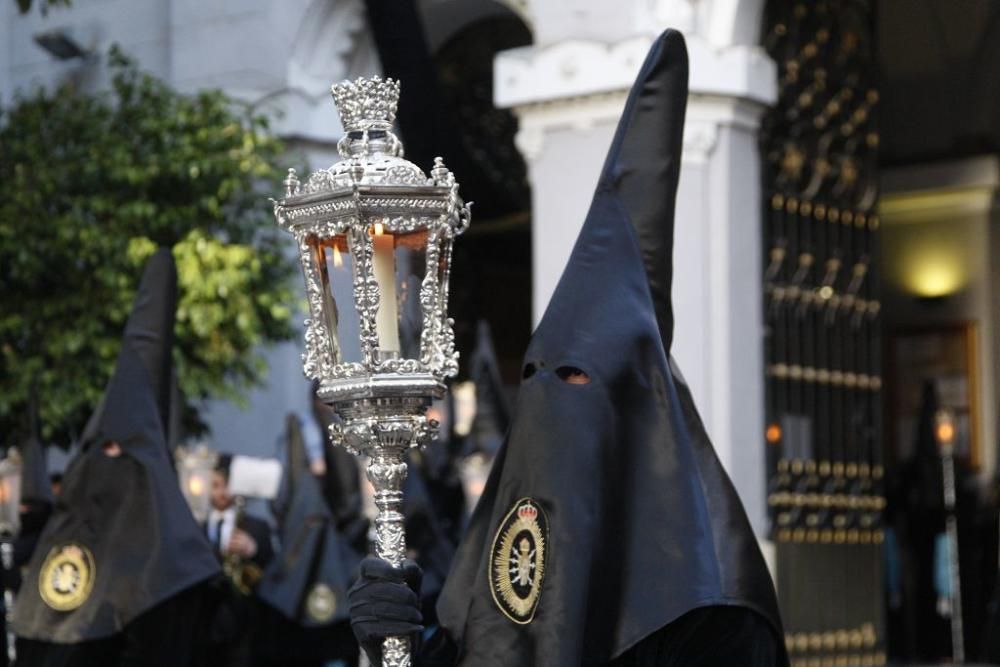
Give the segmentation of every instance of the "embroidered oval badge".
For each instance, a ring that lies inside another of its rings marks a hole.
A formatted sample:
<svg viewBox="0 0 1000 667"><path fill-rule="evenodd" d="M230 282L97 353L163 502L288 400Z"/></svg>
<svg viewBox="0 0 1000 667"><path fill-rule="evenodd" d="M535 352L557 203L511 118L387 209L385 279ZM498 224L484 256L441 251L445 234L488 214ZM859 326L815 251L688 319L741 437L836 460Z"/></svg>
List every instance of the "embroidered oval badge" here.
<svg viewBox="0 0 1000 667"><path fill-rule="evenodd" d="M48 606L57 611L71 611L81 606L88 598L93 587L96 574L96 569L92 553L85 546L75 543L68 543L53 548L42 565L39 575L39 591L42 599Z"/></svg>
<svg viewBox="0 0 1000 667"><path fill-rule="evenodd" d="M321 623L326 623L332 619L336 611L336 596L332 589L324 583L320 582L315 584L308 595L306 601L306 610L308 615L314 622Z"/></svg>
<svg viewBox="0 0 1000 667"><path fill-rule="evenodd" d="M489 572L492 596L499 609L511 620L520 624L531 623L539 601L547 557L548 523L545 513L537 503L528 497L516 502L499 527L493 541Z"/></svg>

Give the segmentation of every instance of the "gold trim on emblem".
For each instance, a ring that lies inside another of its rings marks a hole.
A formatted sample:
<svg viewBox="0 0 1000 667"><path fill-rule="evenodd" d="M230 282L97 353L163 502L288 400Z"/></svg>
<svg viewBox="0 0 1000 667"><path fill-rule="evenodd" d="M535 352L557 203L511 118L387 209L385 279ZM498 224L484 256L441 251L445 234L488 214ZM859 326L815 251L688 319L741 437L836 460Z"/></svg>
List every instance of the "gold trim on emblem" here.
<svg viewBox="0 0 1000 667"><path fill-rule="evenodd" d="M96 568L93 555L87 547L76 543L68 543L53 548L42 565L39 575L38 585L41 598L48 606L57 611L71 611L81 606L88 598L92 590L96 576Z"/></svg>
<svg viewBox="0 0 1000 667"><path fill-rule="evenodd" d="M539 601L545 570L547 552L548 524L547 518L540 506L532 498L522 498L515 503L500 525L493 541L489 566L489 576L491 593L496 605L507 618L518 624L527 624L532 621Z"/></svg>
<svg viewBox="0 0 1000 667"><path fill-rule="evenodd" d="M306 601L306 610L309 618L318 623L324 623L333 618L337 607L336 596L332 589L324 583L315 583L308 595Z"/></svg>

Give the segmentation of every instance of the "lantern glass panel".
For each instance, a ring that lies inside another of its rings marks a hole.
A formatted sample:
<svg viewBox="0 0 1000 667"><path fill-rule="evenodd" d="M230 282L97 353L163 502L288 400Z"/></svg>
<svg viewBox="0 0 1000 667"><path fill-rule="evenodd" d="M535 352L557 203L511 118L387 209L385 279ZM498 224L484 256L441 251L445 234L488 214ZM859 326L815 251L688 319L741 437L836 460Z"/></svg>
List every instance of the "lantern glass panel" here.
<svg viewBox="0 0 1000 667"><path fill-rule="evenodd" d="M195 465L182 469L181 480L182 490L194 517L200 523L207 521L211 508L211 470L206 467Z"/></svg>
<svg viewBox="0 0 1000 667"><path fill-rule="evenodd" d="M401 357L418 360L421 356L421 337L424 326L424 315L420 300L420 294L426 271L426 230L414 233L395 235L395 248L396 308L399 325Z"/></svg>
<svg viewBox="0 0 1000 667"><path fill-rule="evenodd" d="M15 534L19 529L19 510L21 495L21 466L9 457L0 463L0 532L7 534Z"/></svg>
<svg viewBox="0 0 1000 667"><path fill-rule="evenodd" d="M354 299L353 259L345 236L341 235L318 240L314 237L311 244L314 249L315 256L314 260L319 268L323 293L323 312L324 322L328 331L334 359L334 363L345 363L360 362L362 358L360 343L360 319Z"/></svg>

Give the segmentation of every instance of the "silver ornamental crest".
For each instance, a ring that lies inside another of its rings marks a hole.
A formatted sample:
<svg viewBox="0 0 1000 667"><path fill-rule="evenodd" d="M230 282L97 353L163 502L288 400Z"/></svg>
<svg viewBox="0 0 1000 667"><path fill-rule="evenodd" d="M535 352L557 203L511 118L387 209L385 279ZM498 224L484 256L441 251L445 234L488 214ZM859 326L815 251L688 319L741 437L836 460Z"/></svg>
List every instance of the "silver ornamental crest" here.
<svg viewBox="0 0 1000 667"><path fill-rule="evenodd" d="M537 503L529 497L517 501L499 526L493 542L489 571L492 597L502 613L515 623L526 624L531 622L539 601L547 558L548 524L546 515Z"/></svg>

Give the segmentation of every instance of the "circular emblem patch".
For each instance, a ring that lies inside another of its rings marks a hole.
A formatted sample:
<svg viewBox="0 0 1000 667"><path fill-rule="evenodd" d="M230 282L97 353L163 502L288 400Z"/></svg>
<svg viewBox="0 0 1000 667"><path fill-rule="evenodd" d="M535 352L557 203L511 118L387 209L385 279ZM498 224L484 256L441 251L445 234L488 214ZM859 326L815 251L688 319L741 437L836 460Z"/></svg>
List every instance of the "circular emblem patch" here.
<svg viewBox="0 0 1000 667"><path fill-rule="evenodd" d="M516 502L499 527L493 542L490 563L490 579L492 596L499 609L511 620L520 624L531 623L539 601L545 570L547 552L548 522L544 512L536 502L529 498L524 498Z"/></svg>
<svg viewBox="0 0 1000 667"><path fill-rule="evenodd" d="M68 543L52 549L41 567L38 584L41 598L48 606L57 611L71 611L81 606L88 598L93 587L96 571L93 555L87 547L74 543Z"/></svg>
<svg viewBox="0 0 1000 667"><path fill-rule="evenodd" d="M318 583L313 586L308 595L306 601L306 611L310 619L318 623L324 623L332 619L336 611L336 597L332 589L324 583Z"/></svg>

